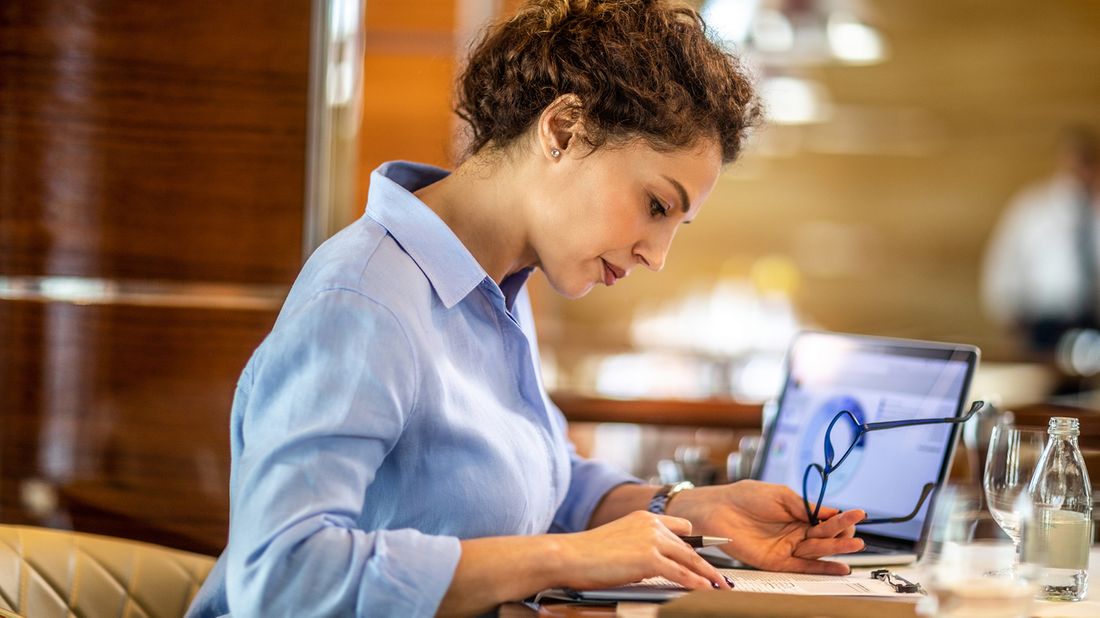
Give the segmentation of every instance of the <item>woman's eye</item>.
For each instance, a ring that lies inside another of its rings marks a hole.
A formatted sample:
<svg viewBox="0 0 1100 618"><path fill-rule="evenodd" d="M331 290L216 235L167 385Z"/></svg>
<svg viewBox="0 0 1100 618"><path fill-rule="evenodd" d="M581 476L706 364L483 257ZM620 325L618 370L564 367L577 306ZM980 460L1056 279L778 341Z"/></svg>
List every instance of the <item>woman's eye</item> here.
<svg viewBox="0 0 1100 618"><path fill-rule="evenodd" d="M650 211L652 216L667 216L668 212L667 208L658 200L653 197L650 202Z"/></svg>

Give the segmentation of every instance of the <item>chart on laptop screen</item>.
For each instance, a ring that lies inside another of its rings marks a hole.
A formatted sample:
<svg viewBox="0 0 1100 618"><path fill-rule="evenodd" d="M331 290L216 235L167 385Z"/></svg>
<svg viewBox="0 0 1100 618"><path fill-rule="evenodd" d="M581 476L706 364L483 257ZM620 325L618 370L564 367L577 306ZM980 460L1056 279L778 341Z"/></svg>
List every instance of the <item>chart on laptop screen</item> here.
<svg viewBox="0 0 1100 618"><path fill-rule="evenodd" d="M848 410L860 423L955 416L968 374L967 361L917 357L851 347L830 350L828 355L792 353L788 379L772 434L761 479L786 485L801 494L803 476L809 463L823 464L826 428L840 410ZM875 432L861 437L844 463L830 475L824 504L844 509L862 508L874 517L906 515L917 503L924 483L936 481L950 442L951 425L939 424ZM911 522L860 528L914 540L920 537L923 514ZM831 432L838 459L847 449L855 435L851 422L842 419ZM819 477L812 473L807 487L813 501L820 487Z"/></svg>

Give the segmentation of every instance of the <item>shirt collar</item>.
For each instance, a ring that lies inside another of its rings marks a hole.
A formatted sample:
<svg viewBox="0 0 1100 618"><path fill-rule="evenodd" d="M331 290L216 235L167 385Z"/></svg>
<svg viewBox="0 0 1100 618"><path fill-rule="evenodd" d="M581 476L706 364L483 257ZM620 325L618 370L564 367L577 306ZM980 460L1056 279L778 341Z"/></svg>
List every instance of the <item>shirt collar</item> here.
<svg viewBox="0 0 1100 618"><path fill-rule="evenodd" d="M371 175L367 202L366 215L384 227L421 269L445 306L450 309L489 277L486 272L443 220L414 194L416 190L445 178L450 172L430 165L399 161L383 163ZM519 283L526 280L526 272Z"/></svg>

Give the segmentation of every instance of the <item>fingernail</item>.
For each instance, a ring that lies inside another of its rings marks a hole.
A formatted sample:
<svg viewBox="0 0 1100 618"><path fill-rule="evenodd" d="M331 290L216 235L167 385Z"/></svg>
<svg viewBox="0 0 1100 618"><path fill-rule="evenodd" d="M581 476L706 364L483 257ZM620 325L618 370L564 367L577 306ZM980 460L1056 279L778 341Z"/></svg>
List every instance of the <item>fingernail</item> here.
<svg viewBox="0 0 1100 618"><path fill-rule="evenodd" d="M732 590L735 586L735 585L732 579L725 575L723 575L723 577L725 581Z"/></svg>
<svg viewBox="0 0 1100 618"><path fill-rule="evenodd" d="M720 589L720 586L718 582L711 582L713 590L714 589Z"/></svg>

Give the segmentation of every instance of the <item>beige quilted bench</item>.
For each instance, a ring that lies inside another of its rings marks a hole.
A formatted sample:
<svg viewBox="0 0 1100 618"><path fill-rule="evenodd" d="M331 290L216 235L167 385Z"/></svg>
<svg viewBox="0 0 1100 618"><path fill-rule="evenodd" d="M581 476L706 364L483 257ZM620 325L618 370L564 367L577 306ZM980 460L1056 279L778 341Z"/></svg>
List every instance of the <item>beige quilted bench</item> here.
<svg viewBox="0 0 1100 618"><path fill-rule="evenodd" d="M89 534L22 526L0 525L0 618L23 616L27 618L100 618L177 618L182 616L215 562L214 558L140 542Z"/></svg>

